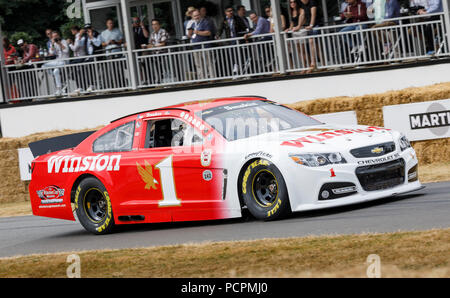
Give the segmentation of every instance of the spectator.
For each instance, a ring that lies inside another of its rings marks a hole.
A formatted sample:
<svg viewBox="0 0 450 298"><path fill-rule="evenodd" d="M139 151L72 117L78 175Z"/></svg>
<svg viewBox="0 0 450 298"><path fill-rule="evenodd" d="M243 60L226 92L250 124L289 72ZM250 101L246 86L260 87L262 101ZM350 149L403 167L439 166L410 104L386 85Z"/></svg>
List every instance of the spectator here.
<svg viewBox="0 0 450 298"><path fill-rule="evenodd" d="M160 21L154 18L151 23L153 31L150 35L149 41L147 45L142 45L142 48L151 48L155 49L156 48L160 48L166 46L169 39L169 35L167 31L161 27ZM157 59L150 59L150 61L153 61L153 66L152 64L153 71L145 72L155 77L150 81L154 84L159 84L163 79L164 74L167 69L164 63L159 63L162 61ZM163 50L155 50L150 53L153 54L158 54L164 52Z"/></svg>
<svg viewBox="0 0 450 298"><path fill-rule="evenodd" d="M10 65L15 64L15 62L17 58L17 53L15 48L6 37L4 38L3 39L3 48L5 63L5 65Z"/></svg>
<svg viewBox="0 0 450 298"><path fill-rule="evenodd" d="M74 57L81 57L86 56L87 52L86 51L86 33L85 29L81 29L77 26L73 26L71 29L71 32L74 37L74 40L68 40L69 47L72 51ZM74 60L74 61L81 62L79 59L78 60Z"/></svg>
<svg viewBox="0 0 450 298"><path fill-rule="evenodd" d="M271 27L270 22L262 17L257 16L256 12L251 12L249 16L254 25L255 29L253 32L248 33L244 35L244 37L247 41L250 37L258 36L256 35L262 35L270 33L270 29ZM266 37L262 37L262 40L269 40L272 38L269 36L264 36Z"/></svg>
<svg viewBox="0 0 450 298"><path fill-rule="evenodd" d="M210 22L206 19L202 18L199 10L195 10L192 15L194 21L190 28L188 28L188 36L191 40L192 43L196 43L205 42L210 40L212 35L212 30ZM193 54L194 58L194 62L196 67L198 79L200 80L208 78L213 78L214 76L211 54L209 51L201 52L203 51L195 51ZM210 44L205 44L202 48L206 49L210 47ZM194 49L201 49L201 46L195 46Z"/></svg>
<svg viewBox="0 0 450 298"><path fill-rule="evenodd" d="M52 44L50 48L49 55L56 55L56 60L48 62L42 65L42 68L53 68L53 76L55 80L56 87L56 91L55 96L62 96L62 89L61 72L60 68L65 65L65 59L70 58L70 50L68 45L66 41L61 38L58 32L54 31L52 34Z"/></svg>
<svg viewBox="0 0 450 298"><path fill-rule="evenodd" d="M150 36L148 27L141 21L139 17L133 17L132 21L133 33L134 35L135 49L139 49L142 48L142 45L147 45L147 42Z"/></svg>
<svg viewBox="0 0 450 298"><path fill-rule="evenodd" d="M389 26L393 26L397 24L397 22L389 20L391 19L400 17L400 5L398 0L375 0L372 6L368 8L368 13L375 14L375 18L376 24L371 28L380 28ZM382 42L383 48L383 55L387 55L390 53L393 41L392 32L386 31L379 30L375 31L377 40Z"/></svg>
<svg viewBox="0 0 450 298"><path fill-rule="evenodd" d="M285 32L289 32L292 31L293 38L294 37L302 37L306 35L304 30L300 32L301 26L299 26L300 10L300 6L298 0L289 0L289 5L291 20L289 28L286 29ZM288 45L289 53L290 53L289 57L292 67L294 67L294 51L293 47L296 47L296 50L299 54L302 51L300 47L301 47L304 42L303 40L294 41L296 42L293 46L290 42Z"/></svg>
<svg viewBox="0 0 450 298"><path fill-rule="evenodd" d="M102 47L102 43L100 34L92 28L91 24L86 24L84 28L86 31L86 51L88 55L94 55L100 51L101 51Z"/></svg>
<svg viewBox="0 0 450 298"><path fill-rule="evenodd" d="M23 51L23 55L21 59L19 59L19 63L23 63L39 61L36 57L38 54L38 47L33 44L29 44L27 43L28 42L21 39L19 40L18 40L17 44L21 49Z"/></svg>
<svg viewBox="0 0 450 298"><path fill-rule="evenodd" d="M83 27L86 31L86 51L89 56L97 54L102 51L102 46L101 37L99 33L92 28L91 24L87 24ZM98 73L92 70L92 68L88 67L88 72L90 72L89 76L90 80L87 80L86 83L87 88L86 91L88 93L92 92L99 83L101 81L98 76ZM95 60L100 60L104 57L100 57L102 56L94 58L86 58L84 62L91 62Z"/></svg>
<svg viewBox="0 0 450 298"><path fill-rule="evenodd" d="M75 25L71 27L71 32L74 37L74 40L68 39L67 42L72 52L74 57L78 57L78 59L73 59L69 61L69 64L75 64L84 62L84 58L87 54L87 49L86 45L87 41L87 37L86 30L79 27ZM72 79L75 80L77 87L71 95L79 95L83 90L82 86L83 84L83 76L81 75L85 70L83 66L74 66L69 68L69 74Z"/></svg>
<svg viewBox="0 0 450 298"><path fill-rule="evenodd" d="M431 14L438 13L443 11L443 6L441 0L429 0L427 1L411 1L415 3L420 2L418 6L423 6L423 8L418 9L417 14L422 16L426 16L427 14ZM426 49L427 55L434 55L435 53L434 36L433 27L432 23L425 26L425 31L424 33L425 37ZM430 21L439 20L440 16L427 17L425 21Z"/></svg>
<svg viewBox="0 0 450 298"><path fill-rule="evenodd" d="M224 33L226 38L233 38L242 37L247 31L247 27L243 20L238 16L234 15L234 10L232 6L225 7L225 15L224 19L219 28L216 38L219 39ZM233 66L233 75L237 74L239 65L238 67L239 59L234 55L229 54L229 58ZM241 58L243 56L242 49L243 48L239 49L238 54ZM232 44L236 45L238 42L233 40Z"/></svg>
<svg viewBox="0 0 450 298"><path fill-rule="evenodd" d="M308 36L319 34L316 28L322 24L322 20L318 6L317 1L313 0L301 0L299 4L300 11L299 26L305 29ZM309 68L305 73L310 73L316 69L316 55L316 43L314 38L309 38L309 49L310 55L309 64ZM306 45L302 44L302 58L305 60L307 56L307 52ZM304 63L305 65L308 63Z"/></svg>
<svg viewBox="0 0 450 298"><path fill-rule="evenodd" d="M298 25L300 13L299 3L298 0L290 0L289 2L291 19L290 26L285 30L286 32L291 31L297 32L300 28Z"/></svg>
<svg viewBox="0 0 450 298"><path fill-rule="evenodd" d="M206 19L210 24L211 31L211 35L210 39L214 39L217 33L217 28L213 20L208 16L208 12L206 7L204 6L203 6L199 8L200 16L202 19Z"/></svg>
<svg viewBox="0 0 450 298"><path fill-rule="evenodd" d="M185 14L186 18L185 17L184 26L185 34L187 37L188 33L188 27L189 29L192 25L194 21L193 22L192 15L193 11L197 10L196 9L195 7L191 6L189 6Z"/></svg>
<svg viewBox="0 0 450 298"><path fill-rule="evenodd" d="M149 48L162 47L166 46L169 39L169 35L167 31L161 27L160 21L156 19L152 20L152 28L153 30L150 36L149 42L147 46L143 47L144 48Z"/></svg>
<svg viewBox="0 0 450 298"><path fill-rule="evenodd" d="M114 23L113 19L108 19L106 22L107 29L102 32L101 35L102 45L106 51L107 54L119 52L121 51L121 47L123 43L124 39L122 32L119 29L114 27Z"/></svg>
<svg viewBox="0 0 450 298"><path fill-rule="evenodd" d="M265 18L269 20L269 19L271 16L271 7L269 6L265 6L264 9L265 14Z"/></svg>
<svg viewBox="0 0 450 298"><path fill-rule="evenodd" d="M220 26L218 31L216 37L219 38L225 33L225 38L233 38L242 37L245 33L247 31L247 27L243 20L239 17L234 14L234 10L232 6L225 7L225 16L223 21Z"/></svg>
<svg viewBox="0 0 450 298"><path fill-rule="evenodd" d="M246 26L248 31L253 28L250 21L249 20L246 15L246 10L245 6L241 5L238 5L237 8L237 15L242 19Z"/></svg>
<svg viewBox="0 0 450 298"><path fill-rule="evenodd" d="M47 55L50 50L52 43L52 32L55 30L51 29L46 29L45 33L48 39L46 43L47 51Z"/></svg>
<svg viewBox="0 0 450 298"><path fill-rule="evenodd" d="M271 7L268 7L268 15L269 13L268 21L269 21L271 25L271 29L270 32L273 33L274 31L275 24L274 23L274 19L272 15L272 11ZM283 31L286 29L286 19L284 15L282 14L280 14L281 23L281 27L280 30Z"/></svg>
<svg viewBox="0 0 450 298"><path fill-rule="evenodd" d="M341 15L345 20L345 22L349 24L354 24L345 27L340 30L340 32L349 32L357 30L361 30L367 28L367 24L360 25L356 25L357 23L362 22L368 21L366 4L359 0L347 0L348 5L345 10ZM359 51L360 52L364 51L364 46L360 46L353 48L353 45L351 35L346 38L344 37L348 45L349 49L352 49L351 52ZM359 44L361 43L360 36L358 35Z"/></svg>

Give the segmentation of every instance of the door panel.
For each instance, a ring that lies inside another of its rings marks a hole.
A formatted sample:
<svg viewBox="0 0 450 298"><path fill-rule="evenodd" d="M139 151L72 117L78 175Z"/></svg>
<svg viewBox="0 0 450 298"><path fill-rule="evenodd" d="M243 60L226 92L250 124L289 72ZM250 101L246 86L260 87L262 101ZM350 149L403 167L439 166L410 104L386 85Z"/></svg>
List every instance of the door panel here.
<svg viewBox="0 0 450 298"><path fill-rule="evenodd" d="M221 218L221 210L223 203L222 196L224 177L220 159L215 157L219 156L211 149L204 148L202 144L191 145L189 140L194 140L194 127L180 119L170 119L172 124L167 123L169 117L165 119L149 120L141 126L147 131L143 134L146 140L141 142L143 147L133 153L133 157L127 162L128 166L126 172L128 188L122 190L122 196L127 198L122 201L123 212L138 211L149 213L170 212L173 220L197 220ZM181 142L187 146L166 147L170 144L175 145ZM171 127L171 133L166 133L163 128ZM132 188L132 193L124 194ZM196 137L202 134L196 133ZM192 131L191 135L188 131Z"/></svg>

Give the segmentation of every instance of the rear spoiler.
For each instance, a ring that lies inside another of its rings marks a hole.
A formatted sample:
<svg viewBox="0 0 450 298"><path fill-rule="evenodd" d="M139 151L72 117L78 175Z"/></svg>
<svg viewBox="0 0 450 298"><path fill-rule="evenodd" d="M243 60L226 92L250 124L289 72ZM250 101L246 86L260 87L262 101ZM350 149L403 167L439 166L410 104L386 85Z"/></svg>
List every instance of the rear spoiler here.
<svg viewBox="0 0 450 298"><path fill-rule="evenodd" d="M76 147L89 136L97 131L89 131L91 132L86 132L74 134L67 135L43 140L35 142L29 143L29 147L34 157L35 158L42 155L62 150L67 149L75 148Z"/></svg>

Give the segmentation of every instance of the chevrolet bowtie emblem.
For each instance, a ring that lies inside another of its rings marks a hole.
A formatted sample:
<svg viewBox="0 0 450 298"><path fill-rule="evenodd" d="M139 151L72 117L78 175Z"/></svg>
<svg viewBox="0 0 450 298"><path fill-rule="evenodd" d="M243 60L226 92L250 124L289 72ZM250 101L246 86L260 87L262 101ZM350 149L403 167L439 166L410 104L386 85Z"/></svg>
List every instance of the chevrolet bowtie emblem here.
<svg viewBox="0 0 450 298"><path fill-rule="evenodd" d="M381 147L377 147L371 150L371 152L375 154L379 154L383 152L384 150L385 149Z"/></svg>

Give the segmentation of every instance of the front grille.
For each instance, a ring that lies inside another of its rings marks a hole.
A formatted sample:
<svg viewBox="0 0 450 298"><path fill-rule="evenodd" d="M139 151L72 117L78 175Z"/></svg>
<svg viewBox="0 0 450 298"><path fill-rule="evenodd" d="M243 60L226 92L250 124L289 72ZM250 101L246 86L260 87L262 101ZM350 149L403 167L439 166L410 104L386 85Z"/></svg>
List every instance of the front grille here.
<svg viewBox="0 0 450 298"><path fill-rule="evenodd" d="M391 188L404 183L405 179L405 163L403 159L399 159L394 161L382 164L359 167L356 170L356 174L358 178L361 185L365 191L373 191L387 189Z"/></svg>
<svg viewBox="0 0 450 298"><path fill-rule="evenodd" d="M395 151L396 147L394 142L388 142L381 144L368 146L355 149L351 150L350 152L354 157L359 158L365 158L382 156L391 153Z"/></svg>

